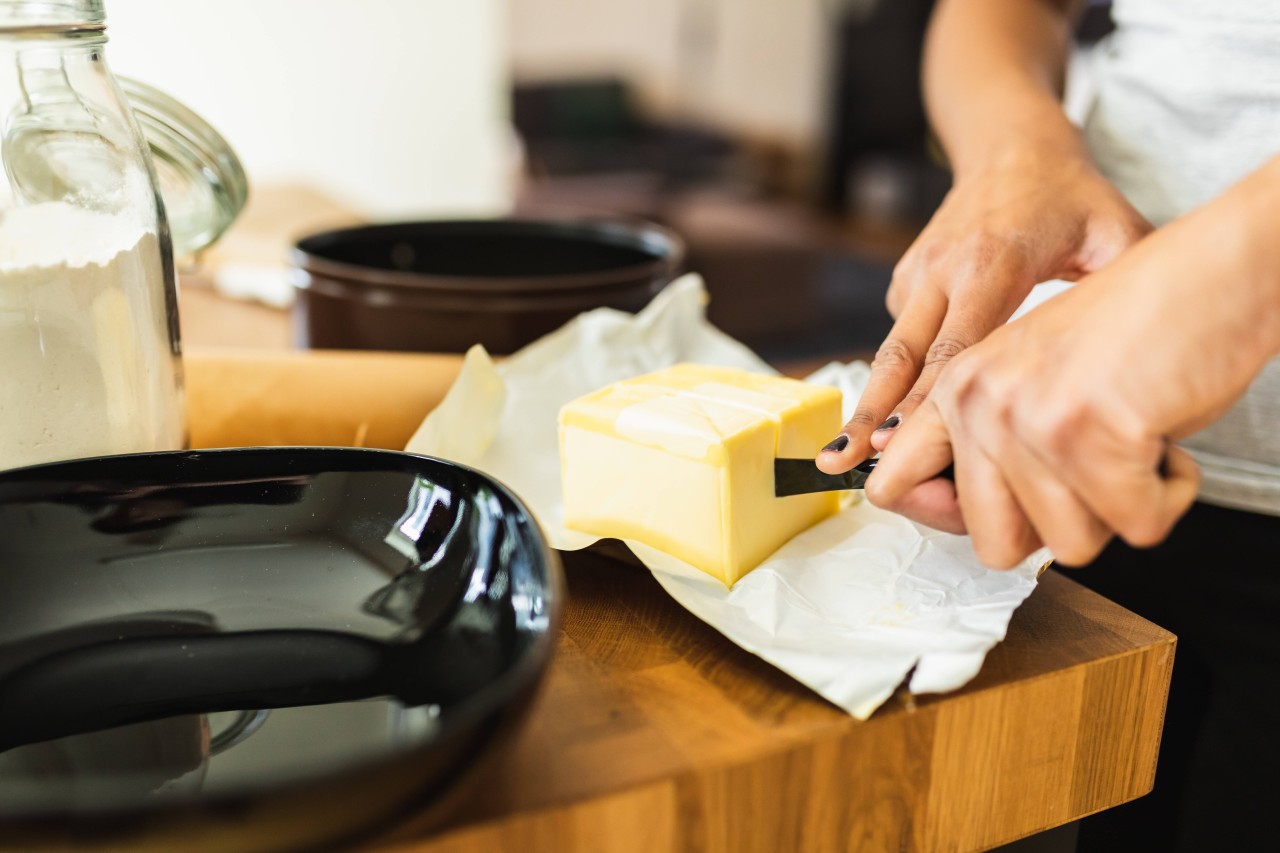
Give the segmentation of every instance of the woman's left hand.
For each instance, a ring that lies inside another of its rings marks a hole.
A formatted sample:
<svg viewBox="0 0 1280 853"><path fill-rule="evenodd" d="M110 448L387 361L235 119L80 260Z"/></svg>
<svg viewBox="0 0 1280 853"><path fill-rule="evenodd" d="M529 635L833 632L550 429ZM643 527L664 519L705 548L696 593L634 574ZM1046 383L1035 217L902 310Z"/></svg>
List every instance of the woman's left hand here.
<svg viewBox="0 0 1280 853"><path fill-rule="evenodd" d="M1089 563L1115 534L1137 547L1159 543L1195 499L1200 474L1192 459L1171 443L1201 428L1225 412L1280 345L1280 254L1266 232L1280 189L1279 160L1206 207L1144 239L1110 265L956 357L942 373L927 401L895 433L866 489L872 502L940 529L971 534L978 558L995 569L1014 566L1043 543L1068 566ZM935 477L948 463L954 464L955 485Z"/></svg>

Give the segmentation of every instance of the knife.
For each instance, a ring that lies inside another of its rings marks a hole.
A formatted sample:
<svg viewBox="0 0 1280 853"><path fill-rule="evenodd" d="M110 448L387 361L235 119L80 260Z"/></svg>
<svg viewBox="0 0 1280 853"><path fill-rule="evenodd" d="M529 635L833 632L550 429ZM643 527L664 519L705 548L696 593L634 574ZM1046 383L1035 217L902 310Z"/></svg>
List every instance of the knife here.
<svg viewBox="0 0 1280 853"><path fill-rule="evenodd" d="M878 460L874 458L866 460L843 474L827 474L817 468L812 458L781 458L774 460L775 482L775 496L782 497L828 491L864 488L867 478L875 470ZM953 480L953 469L950 465L935 476Z"/></svg>

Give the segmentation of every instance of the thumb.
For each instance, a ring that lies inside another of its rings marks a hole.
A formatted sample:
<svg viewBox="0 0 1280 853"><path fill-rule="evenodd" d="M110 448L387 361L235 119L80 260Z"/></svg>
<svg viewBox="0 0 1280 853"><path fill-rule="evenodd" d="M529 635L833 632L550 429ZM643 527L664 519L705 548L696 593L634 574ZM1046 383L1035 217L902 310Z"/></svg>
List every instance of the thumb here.
<svg viewBox="0 0 1280 853"><path fill-rule="evenodd" d="M893 510L905 496L918 486L932 480L952 462L953 456L949 433L936 405L927 400L915 413L909 423L905 423L897 430L894 441L884 452L866 486L867 497L876 505Z"/></svg>
<svg viewBox="0 0 1280 853"><path fill-rule="evenodd" d="M966 528L953 481L936 477L950 462L952 457L950 440L937 408L927 402L914 416L910 427L905 427L894 443L881 458L867 485L868 499L875 504L908 517L931 528L957 534L965 534Z"/></svg>

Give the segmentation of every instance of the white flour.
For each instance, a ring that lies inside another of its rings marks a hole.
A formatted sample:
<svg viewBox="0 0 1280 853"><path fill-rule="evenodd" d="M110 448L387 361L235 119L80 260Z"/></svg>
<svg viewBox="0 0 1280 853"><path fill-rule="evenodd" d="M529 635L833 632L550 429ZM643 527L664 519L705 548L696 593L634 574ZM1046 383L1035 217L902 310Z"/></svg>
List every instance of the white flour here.
<svg viewBox="0 0 1280 853"><path fill-rule="evenodd" d="M164 286L157 236L130 218L91 212L59 201L0 211L0 469L87 456L179 448L185 439L182 401L168 340Z"/></svg>

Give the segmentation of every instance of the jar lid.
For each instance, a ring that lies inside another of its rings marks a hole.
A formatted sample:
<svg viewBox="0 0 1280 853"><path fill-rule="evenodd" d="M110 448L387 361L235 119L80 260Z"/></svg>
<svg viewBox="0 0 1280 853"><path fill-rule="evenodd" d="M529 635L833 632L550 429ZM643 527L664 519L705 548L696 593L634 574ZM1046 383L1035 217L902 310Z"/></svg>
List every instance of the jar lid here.
<svg viewBox="0 0 1280 853"><path fill-rule="evenodd" d="M211 125L178 101L150 86L129 78L119 77L119 81L150 149L169 224L176 257L193 256L219 239L242 211L248 197L248 180L240 160L228 143Z"/></svg>
<svg viewBox="0 0 1280 853"><path fill-rule="evenodd" d="M192 257L215 242L237 218L248 198L248 181L240 161L225 139L201 118L179 102L148 85L126 78L117 78L151 152L159 190L164 206L176 258ZM30 203L59 200L90 183L110 184L118 170L120 141L105 137L109 123L98 121L80 101L66 97L60 77L55 77L48 92L33 87L28 97L39 106L8 122L3 139L3 161L12 186Z"/></svg>

